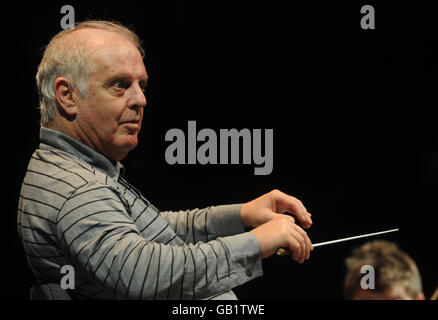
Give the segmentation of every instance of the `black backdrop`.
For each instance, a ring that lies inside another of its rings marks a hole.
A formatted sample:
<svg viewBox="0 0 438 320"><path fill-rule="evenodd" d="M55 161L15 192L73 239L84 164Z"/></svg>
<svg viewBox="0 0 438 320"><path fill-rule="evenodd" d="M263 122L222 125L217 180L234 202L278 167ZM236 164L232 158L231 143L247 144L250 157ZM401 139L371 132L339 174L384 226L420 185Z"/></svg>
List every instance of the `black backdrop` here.
<svg viewBox="0 0 438 320"><path fill-rule="evenodd" d="M120 3L74 1L67 3L74 6L77 21L91 18L116 20L134 26L143 41L147 52L145 62L150 78L143 126L138 147L124 160L128 177L160 210L186 209L217 204L245 202L276 188L300 198L313 215L314 225L308 233L315 242L399 227L401 232L381 237L396 242L416 260L423 278L424 292L429 296L437 283L438 263L434 244L434 218L437 213L438 143L435 120L437 72L436 53L433 49L436 38L433 9L419 1L380 2L374 1L292 1L287 7L283 1L145 1ZM3 192L3 248L6 252L2 259L3 294L12 299L28 299L28 290L32 281L16 231L16 210L20 187L29 158L38 144L39 116L34 78L44 45L60 28L62 2L13 4L2 12L3 71L2 90L4 117L3 134L6 186ZM165 161L165 133L173 127L186 131L188 120L196 120L198 129L274 128L274 170L269 176L254 176L253 165L168 165ZM356 241L315 249L310 260L300 265L285 257L272 257L263 261L265 276L235 289L240 299L342 299L342 283L345 270L344 259L357 246L367 240ZM376 12L376 30L362 30L360 8L366 4L374 5Z"/></svg>

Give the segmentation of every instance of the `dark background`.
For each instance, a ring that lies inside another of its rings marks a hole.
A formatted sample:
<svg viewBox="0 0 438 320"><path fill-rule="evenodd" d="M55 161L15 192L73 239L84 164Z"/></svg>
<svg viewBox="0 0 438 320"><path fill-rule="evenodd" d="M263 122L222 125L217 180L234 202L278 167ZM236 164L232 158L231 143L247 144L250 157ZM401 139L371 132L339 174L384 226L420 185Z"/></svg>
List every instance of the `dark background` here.
<svg viewBox="0 0 438 320"><path fill-rule="evenodd" d="M437 52L433 50L437 36L433 9L420 1L301 1L251 1L181 1L137 1L112 3L84 1L14 4L2 12L3 90L3 156L6 181L3 193L3 224L2 291L8 299L27 299L32 280L16 230L16 210L20 188L29 158L38 144L39 121L38 100L34 79L44 46L60 29L60 8L65 4L74 5L77 21L91 18L116 20L133 26L143 41L147 52L145 62L150 79L140 144L124 161L128 178L161 210L174 210L248 201L275 188L298 197L313 215L314 224L309 233L313 243L400 227L400 232L380 237L395 242L413 257L421 271L425 295L429 297L437 284L438 263L436 251L435 218L438 212L438 136L436 123L437 81ZM196 120L198 129L274 128L274 170L269 176L253 176L254 165L168 165L165 161L165 133L172 128L179 128L186 132L188 120ZM300 265L285 257L272 257L263 261L265 275L234 290L240 299L343 299L342 284L345 271L344 260L364 239L315 249L309 261ZM360 8L366 4L374 5L376 12L376 30L362 30Z"/></svg>

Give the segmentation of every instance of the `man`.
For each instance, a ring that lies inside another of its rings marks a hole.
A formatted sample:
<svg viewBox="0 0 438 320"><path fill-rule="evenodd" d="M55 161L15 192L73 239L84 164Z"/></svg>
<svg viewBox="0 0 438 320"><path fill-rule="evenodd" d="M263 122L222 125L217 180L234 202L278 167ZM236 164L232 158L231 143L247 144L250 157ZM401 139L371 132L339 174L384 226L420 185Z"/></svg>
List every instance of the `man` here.
<svg viewBox="0 0 438 320"><path fill-rule="evenodd" d="M275 190L245 204L225 205L177 212L159 211L134 187L123 178L123 167L119 162L137 145L146 101L144 91L148 77L143 61L144 51L138 38L132 31L117 23L104 21L88 21L77 24L75 28L62 31L52 39L45 51L36 77L40 100L41 117L40 146L32 156L23 183L18 208L18 227L30 266L38 283L60 283L62 266L73 266L75 273L75 288L68 293L75 298L94 299L179 299L236 298L230 289L262 275L261 258L270 257L279 247L288 247L293 253L293 258L302 264L308 258L313 246L306 233L287 212L292 212L306 229L312 225L311 216L298 199ZM254 227L250 232L244 232L246 227Z"/></svg>
<svg viewBox="0 0 438 320"><path fill-rule="evenodd" d="M419 271L415 263L409 255L398 248L396 244L382 240L374 240L374 241L366 243L359 248L356 248L351 257L346 258L347 272L344 283L344 291L346 299L361 300L424 300L425 297L422 291L421 279ZM362 267L366 265L374 267L374 288L369 288L365 289L361 287L361 278L365 276L361 271Z"/></svg>

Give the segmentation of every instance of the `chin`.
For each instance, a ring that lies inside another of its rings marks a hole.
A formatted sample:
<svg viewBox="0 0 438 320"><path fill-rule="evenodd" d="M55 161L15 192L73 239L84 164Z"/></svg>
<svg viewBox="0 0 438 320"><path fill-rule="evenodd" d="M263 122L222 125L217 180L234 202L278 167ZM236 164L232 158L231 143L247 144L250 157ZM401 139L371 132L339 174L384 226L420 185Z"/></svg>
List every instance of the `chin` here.
<svg viewBox="0 0 438 320"><path fill-rule="evenodd" d="M120 150L121 158L121 159L116 160L118 161L124 158L131 151L137 146L138 142L137 136L131 135L129 136L125 136L121 139L119 139L119 140L114 147L118 150Z"/></svg>
<svg viewBox="0 0 438 320"><path fill-rule="evenodd" d="M128 138L125 143L124 143L122 148L127 152L131 151L132 150L137 146L138 142L137 136L132 136Z"/></svg>

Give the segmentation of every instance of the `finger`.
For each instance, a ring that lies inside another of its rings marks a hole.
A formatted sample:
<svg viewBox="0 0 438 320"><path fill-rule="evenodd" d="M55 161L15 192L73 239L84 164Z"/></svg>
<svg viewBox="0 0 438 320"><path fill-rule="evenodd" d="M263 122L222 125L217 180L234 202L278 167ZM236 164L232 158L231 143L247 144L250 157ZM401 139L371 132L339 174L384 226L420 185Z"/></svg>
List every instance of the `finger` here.
<svg viewBox="0 0 438 320"><path fill-rule="evenodd" d="M298 242L300 246L300 250L298 256L297 254L296 258L299 263L303 263L307 256L310 249L307 242L305 238L306 238L307 235L304 230L294 223L293 224L293 219L291 216L287 216L289 221L292 223L289 226L289 231L291 236L295 238Z"/></svg>
<svg viewBox="0 0 438 320"><path fill-rule="evenodd" d="M303 227L306 229L308 229L312 226L313 222L312 217L311 219L312 214L308 212L307 212L309 216L309 219L311 220L307 220L305 221L307 222L303 223Z"/></svg>
<svg viewBox="0 0 438 320"><path fill-rule="evenodd" d="M311 214L307 212L307 210L300 200L294 197L278 191L276 199L277 207L280 212L284 212L291 211L299 220L302 224L309 227L312 223Z"/></svg>
<svg viewBox="0 0 438 320"><path fill-rule="evenodd" d="M300 261L299 258L301 253L300 252L301 248L299 243L292 235L288 241L289 250L292 252L292 259L298 262Z"/></svg>
<svg viewBox="0 0 438 320"><path fill-rule="evenodd" d="M295 220L292 216L286 215L285 215L287 218L287 220L294 224L295 224Z"/></svg>
<svg viewBox="0 0 438 320"><path fill-rule="evenodd" d="M302 254L302 264L307 258L308 254L310 250L310 248L307 243L305 235L302 235L300 232L300 236L302 237L302 249L303 247Z"/></svg>
<svg viewBox="0 0 438 320"><path fill-rule="evenodd" d="M306 255L306 259L307 261L310 257L310 253L313 249L312 244L310 240L310 239L306 233L305 239L308 250Z"/></svg>
<svg viewBox="0 0 438 320"><path fill-rule="evenodd" d="M312 224L313 223L311 217L306 208L300 200L295 198L291 196L288 197L292 198L290 200L290 208L292 212L299 220L304 227L309 228Z"/></svg>
<svg viewBox="0 0 438 320"><path fill-rule="evenodd" d="M299 251L297 255L297 260L299 263L303 263L305 259L307 250L306 248L306 244L303 236L302 236L298 230L294 229L291 233L293 238L298 242L299 246Z"/></svg>
<svg viewBox="0 0 438 320"><path fill-rule="evenodd" d="M311 241L307 233L303 229L296 225L296 228L300 234L301 234L304 239L306 246L306 260L309 259L310 255L310 251L314 250L313 249L313 246Z"/></svg>
<svg viewBox="0 0 438 320"><path fill-rule="evenodd" d="M306 258L304 259L308 260L310 257L310 253L313 249L312 248L312 244L310 240L310 239L306 233L305 238L307 250L306 253Z"/></svg>
<svg viewBox="0 0 438 320"><path fill-rule="evenodd" d="M304 260L304 258L306 254L306 248L304 238L299 232L298 230L294 229L291 233L293 237L297 240L300 246L300 253L298 259L301 264L302 262L300 261Z"/></svg>

